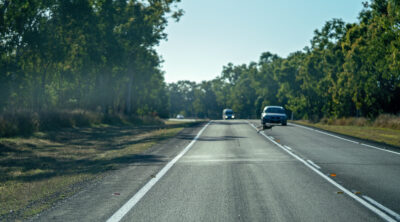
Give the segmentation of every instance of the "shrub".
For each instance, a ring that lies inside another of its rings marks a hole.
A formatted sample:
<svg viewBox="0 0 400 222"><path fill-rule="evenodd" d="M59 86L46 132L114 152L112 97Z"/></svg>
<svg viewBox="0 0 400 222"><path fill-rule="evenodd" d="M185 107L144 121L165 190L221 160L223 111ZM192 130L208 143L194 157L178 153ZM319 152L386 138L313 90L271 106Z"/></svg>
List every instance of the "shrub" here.
<svg viewBox="0 0 400 222"><path fill-rule="evenodd" d="M5 117L5 115L1 115L3 116L0 116L0 136L3 137L8 137L16 135L18 131L17 124L13 124L12 119Z"/></svg>
<svg viewBox="0 0 400 222"><path fill-rule="evenodd" d="M56 130L61 128L78 127L82 127L89 126L93 124L106 123L112 125L123 125L127 124L144 125L160 125L164 123L160 118L153 116L126 116L119 114L109 114L105 115L101 113L91 112L92 111L76 110L71 111L63 110L57 111L50 111L38 113L22 112L2 114L0 116L0 137L9 137L21 135L22 136L28 136L39 130Z"/></svg>
<svg viewBox="0 0 400 222"><path fill-rule="evenodd" d="M382 114L377 117L377 118L373 120L362 117L353 117L334 119L327 118L325 117L321 119L319 123L327 125L337 125L344 126L348 125L357 126L370 126L395 129L400 129L400 116L393 115L389 114Z"/></svg>
<svg viewBox="0 0 400 222"><path fill-rule="evenodd" d="M74 122L69 113L65 112L43 112L41 113L40 114L40 130L49 130L63 128L69 127L73 127L74 126Z"/></svg>
<svg viewBox="0 0 400 222"><path fill-rule="evenodd" d="M10 137L18 135L27 136L38 130L39 126L39 119L37 114L33 113L24 112L20 112L18 113L6 113L1 115L0 118L0 136L3 137Z"/></svg>
<svg viewBox="0 0 400 222"><path fill-rule="evenodd" d="M125 122L123 117L122 116L122 115L111 114L107 114L103 116L102 121L104 123L112 125L123 125L123 124L127 122Z"/></svg>
<svg viewBox="0 0 400 222"><path fill-rule="evenodd" d="M371 121L363 117L358 117L360 118L351 118L354 120L352 121L353 125L362 126L369 126Z"/></svg>
<svg viewBox="0 0 400 222"><path fill-rule="evenodd" d="M397 116L389 114L381 114L374 120L373 125L373 126L378 127L389 128L396 129L400 129L400 116Z"/></svg>
<svg viewBox="0 0 400 222"><path fill-rule="evenodd" d="M18 133L19 135L28 136L30 135L39 129L39 118L37 114L35 113L22 113L20 114L15 116L15 122L17 123Z"/></svg>
<svg viewBox="0 0 400 222"><path fill-rule="evenodd" d="M69 113L71 114L70 118L72 119L73 125L74 126L80 127L89 126L93 124L97 124L101 123L102 117L103 116L101 113L97 113L81 110L75 110Z"/></svg>

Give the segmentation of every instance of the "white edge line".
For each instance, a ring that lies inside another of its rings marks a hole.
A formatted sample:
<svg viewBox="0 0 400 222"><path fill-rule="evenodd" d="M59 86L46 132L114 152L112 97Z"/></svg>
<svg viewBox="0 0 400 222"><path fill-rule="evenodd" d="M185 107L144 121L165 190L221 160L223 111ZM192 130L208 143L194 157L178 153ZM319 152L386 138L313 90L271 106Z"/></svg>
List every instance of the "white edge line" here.
<svg viewBox="0 0 400 222"><path fill-rule="evenodd" d="M349 196L370 210L382 218L387 221L393 222L397 222L395 220L389 216L384 212L374 206L363 199L357 196L350 191L348 190L344 187L337 183L317 169L313 167L307 162L295 154L290 151L286 149L280 144L271 139L267 136L266 136L264 132L259 133L283 150L301 162L316 173L329 182L341 190Z"/></svg>
<svg viewBox="0 0 400 222"><path fill-rule="evenodd" d="M398 220L400 221L400 215L388 208L384 206L378 202L371 198L367 196L363 195L362 197L377 207L383 210L394 217Z"/></svg>
<svg viewBox="0 0 400 222"><path fill-rule="evenodd" d="M307 162L311 164L313 166L318 169L321 169L321 167L316 164L312 161L311 160L307 160Z"/></svg>
<svg viewBox="0 0 400 222"><path fill-rule="evenodd" d="M393 151L384 149L374 146L363 143L359 144L365 146L366 146L371 148L380 150L388 152L395 154L400 155L400 153L398 152Z"/></svg>
<svg viewBox="0 0 400 222"><path fill-rule="evenodd" d="M370 145L363 143L361 143L351 140L341 137L328 133L318 130L317 130L307 127L292 123L289 124L294 125L296 125L295 126L310 130L315 131L319 133L327 135L343 140L357 144L365 146L371 148L376 149L387 152L395 154L400 155L400 152L397 152L385 149Z"/></svg>
<svg viewBox="0 0 400 222"><path fill-rule="evenodd" d="M293 149L288 146L284 145L283 145L286 149L291 150Z"/></svg>
<svg viewBox="0 0 400 222"><path fill-rule="evenodd" d="M194 143L195 143L206 128L212 121L210 121L201 129L193 140L174 158L167 164L157 173L155 177L150 180L133 196L120 208L106 221L108 222L118 222L136 205L153 186L165 175L168 171L186 152L190 150Z"/></svg>

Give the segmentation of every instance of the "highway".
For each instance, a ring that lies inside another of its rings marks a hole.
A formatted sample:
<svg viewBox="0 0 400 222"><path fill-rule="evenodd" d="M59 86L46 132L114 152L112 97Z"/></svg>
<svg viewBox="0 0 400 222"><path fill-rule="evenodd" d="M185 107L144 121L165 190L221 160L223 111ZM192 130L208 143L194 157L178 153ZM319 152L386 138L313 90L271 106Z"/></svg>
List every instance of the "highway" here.
<svg viewBox="0 0 400 222"><path fill-rule="evenodd" d="M259 120L238 120L224 121L220 120L185 130L175 138L152 148L142 155L143 161L135 159L129 167L116 171L65 201L32 219L36 221L276 221L400 221L400 153L394 149L387 149L381 146L296 125L276 126L269 130L259 131Z"/></svg>

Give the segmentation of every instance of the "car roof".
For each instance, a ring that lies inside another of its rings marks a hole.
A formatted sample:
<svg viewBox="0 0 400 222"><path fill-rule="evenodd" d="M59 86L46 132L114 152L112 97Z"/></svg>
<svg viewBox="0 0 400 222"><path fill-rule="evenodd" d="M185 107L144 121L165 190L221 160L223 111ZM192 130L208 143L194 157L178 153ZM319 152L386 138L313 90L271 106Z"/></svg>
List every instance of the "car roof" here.
<svg viewBox="0 0 400 222"><path fill-rule="evenodd" d="M281 106L265 106L264 109L267 108L278 108L285 109Z"/></svg>

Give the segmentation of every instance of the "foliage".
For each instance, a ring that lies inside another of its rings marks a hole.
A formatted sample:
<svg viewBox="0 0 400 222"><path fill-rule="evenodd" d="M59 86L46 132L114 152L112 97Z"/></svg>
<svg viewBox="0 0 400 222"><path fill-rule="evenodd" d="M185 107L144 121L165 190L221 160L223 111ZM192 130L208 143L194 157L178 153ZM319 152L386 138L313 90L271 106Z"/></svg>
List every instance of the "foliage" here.
<svg viewBox="0 0 400 222"><path fill-rule="evenodd" d="M364 3L364 7L359 16L359 23L347 24L339 19L328 20L321 29L315 31L310 46L301 51L290 54L287 58L282 58L270 52L263 52L258 63L252 62L248 64L236 65L230 63L224 66L220 76L210 81L206 81L199 84L192 83L189 85L169 84L171 114L183 113L200 117L220 118L220 112L225 108L232 108L240 118L258 118L264 105L281 105L294 114L294 118L317 121L322 118L363 117L375 119L379 114L385 113L396 114L400 112L400 6L397 0L374 0L370 3Z"/></svg>
<svg viewBox="0 0 400 222"><path fill-rule="evenodd" d="M181 0L151 0L147 1L125 0L93 0L51 1L43 0L19 1L1 0L0 5L0 113L29 113L56 112L60 110L86 110L115 115L123 113L129 116L140 116L151 115L168 116L168 107L163 104L167 99L163 73L160 69L161 60L154 48L162 40L166 38L164 31L167 24L167 15L178 20L183 12L173 6Z"/></svg>

